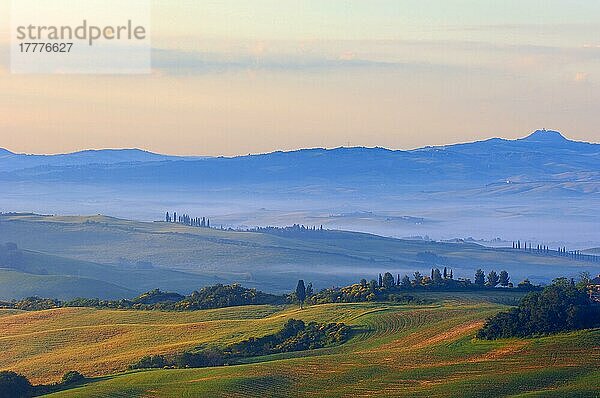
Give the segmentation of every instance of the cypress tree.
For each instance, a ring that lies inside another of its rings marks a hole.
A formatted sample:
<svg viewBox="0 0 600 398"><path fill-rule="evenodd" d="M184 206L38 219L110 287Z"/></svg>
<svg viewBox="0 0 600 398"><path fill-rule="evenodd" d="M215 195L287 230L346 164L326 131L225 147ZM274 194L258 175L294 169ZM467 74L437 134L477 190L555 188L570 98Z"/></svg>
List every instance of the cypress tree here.
<svg viewBox="0 0 600 398"><path fill-rule="evenodd" d="M301 310L306 299L306 288L303 280L299 280L296 289L296 295L300 305Z"/></svg>
<svg viewBox="0 0 600 398"><path fill-rule="evenodd" d="M478 269L475 274L475 284L479 286L483 286L485 283L485 275L483 270L479 269Z"/></svg>
<svg viewBox="0 0 600 398"><path fill-rule="evenodd" d="M382 284L383 282L383 287L388 290L389 290L394 287L395 281L394 283L394 278L392 274L388 272L386 272L383 277Z"/></svg>
<svg viewBox="0 0 600 398"><path fill-rule="evenodd" d="M442 280L442 274L439 269L435 269L434 271L433 278L433 282L437 284L438 282L439 284Z"/></svg>
<svg viewBox="0 0 600 398"><path fill-rule="evenodd" d="M510 279L508 272L503 270L503 271L500 272L499 277L499 284L504 287L506 287L509 285Z"/></svg>

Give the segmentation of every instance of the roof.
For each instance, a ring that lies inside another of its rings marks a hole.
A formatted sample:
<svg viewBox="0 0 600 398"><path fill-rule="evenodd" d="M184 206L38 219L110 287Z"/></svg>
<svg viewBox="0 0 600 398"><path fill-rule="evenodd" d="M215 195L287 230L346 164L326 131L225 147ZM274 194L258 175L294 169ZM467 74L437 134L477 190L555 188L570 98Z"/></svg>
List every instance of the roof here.
<svg viewBox="0 0 600 398"><path fill-rule="evenodd" d="M600 285L600 275L595 278L593 278L590 282L591 285Z"/></svg>

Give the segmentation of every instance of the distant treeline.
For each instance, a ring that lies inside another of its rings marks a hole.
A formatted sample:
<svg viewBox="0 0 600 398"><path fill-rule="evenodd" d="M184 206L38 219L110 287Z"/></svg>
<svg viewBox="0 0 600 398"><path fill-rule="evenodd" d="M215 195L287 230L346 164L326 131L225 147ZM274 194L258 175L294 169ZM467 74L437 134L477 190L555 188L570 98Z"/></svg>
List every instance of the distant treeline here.
<svg viewBox="0 0 600 398"><path fill-rule="evenodd" d="M342 323L333 323L325 324L313 322L306 324L302 320L289 319L281 330L274 334L261 337L255 337L223 347L214 347L196 350L173 355L156 355L144 357L130 366L130 369L141 369L170 367L175 368L194 368L220 366L237 363L240 359L273 354L317 349L342 344L350 337L351 328Z"/></svg>
<svg viewBox="0 0 600 398"><path fill-rule="evenodd" d="M218 285L205 287L186 296L175 293L169 293L156 289L143 294L133 299L109 300L82 298L66 301L33 297L11 302L0 302L0 307L32 311L66 307L84 307L118 309L155 310L187 311L220 308L236 306L272 304L285 304L286 297L266 293L253 289L247 289L237 284L229 285L216 284Z"/></svg>
<svg viewBox="0 0 600 398"><path fill-rule="evenodd" d="M555 250L551 249L548 245L542 244L538 244L534 245L525 241L523 242L517 240L512 243L512 249L520 250L532 253L564 257L575 260L594 262L600 262L600 256L584 253L580 250L569 250L565 247L559 247Z"/></svg>
<svg viewBox="0 0 600 398"><path fill-rule="evenodd" d="M311 283L297 287L296 292L286 295L274 295L254 289L245 288L238 284L228 285L219 284L205 287L186 296L176 293L163 292L157 288L131 299L105 300L94 298L81 298L65 301L49 298L29 297L24 299L7 302L0 302L0 307L32 311L66 307L83 307L117 309L178 311L189 311L249 305L278 305L296 302L313 304L344 302L383 301L414 303L426 303L431 301L424 298L417 298L407 293L411 291L455 291L493 289L499 285L503 287L529 291L541 288L532 284L527 280L522 281L515 288L511 282L508 272L502 270L499 274L492 270L486 275L480 268L475 274L475 282L462 278L454 279L453 270L433 268L430 275L423 275L417 271L413 273L412 279L407 275L394 277L391 273L387 272L369 281L363 279L357 284L340 288L330 288L315 292Z"/></svg>
<svg viewBox="0 0 600 398"><path fill-rule="evenodd" d="M583 281L577 284L564 278L555 279L553 284L545 288L540 292L532 292L523 298L517 308L502 312L489 319L477 335L480 339L492 339L516 337L532 337L575 330L600 327L600 305L591 301L587 292L587 284Z"/></svg>
<svg viewBox="0 0 600 398"><path fill-rule="evenodd" d="M363 279L357 284L345 287L325 289L315 294L306 294L306 303L311 304L346 302L381 301L409 302L418 303L428 301L422 298L418 299L406 293L413 291L458 291L494 289L498 286L526 291L538 290L542 288L534 285L527 279L521 282L515 287L510 281L510 277L507 271L497 272L493 270L487 274L479 268L474 275L474 282L465 278L454 279L453 270L446 268L442 270L434 267L429 275L423 275L418 271L413 273L412 278L407 275L402 276L398 274L395 278L390 272L379 274L377 279L367 280Z"/></svg>
<svg viewBox="0 0 600 398"><path fill-rule="evenodd" d="M177 223L186 225L194 227L209 228L211 227L211 223L209 218L205 217L192 217L187 214L181 214L178 216L177 212L170 213L166 211L165 218L165 222L170 223Z"/></svg>

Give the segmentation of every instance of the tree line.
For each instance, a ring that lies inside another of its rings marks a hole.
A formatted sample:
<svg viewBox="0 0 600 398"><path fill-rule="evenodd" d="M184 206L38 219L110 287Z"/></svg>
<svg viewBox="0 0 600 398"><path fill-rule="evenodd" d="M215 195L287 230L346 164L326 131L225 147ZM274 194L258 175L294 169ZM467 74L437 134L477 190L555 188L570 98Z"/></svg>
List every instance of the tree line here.
<svg viewBox="0 0 600 398"><path fill-rule="evenodd" d="M430 275L424 275L417 271L412 274L412 278L407 275L402 276L398 274L395 278L390 272L380 273L376 279L367 280L363 278L359 283L339 288L333 287L314 292L311 284L305 287L303 280L298 281L296 289L290 296L289 300L299 303L301 307L305 304L317 304L343 302L386 301L420 304L427 303L431 301L425 297L416 297L406 293L413 291L456 291L493 289L499 286L506 288L513 288L524 291L530 291L542 288L532 284L527 278L514 287L508 272L503 270L497 273L494 269L487 274L480 268L475 273L473 282L467 278L454 279L454 271L446 267L442 270L435 268L431 269Z"/></svg>
<svg viewBox="0 0 600 398"><path fill-rule="evenodd" d="M585 261L596 262L600 262L600 256L584 253L580 250L567 250L566 246L559 247L555 250L544 244L538 244L534 247L532 243L518 241L512 241L512 249L525 251L528 252L533 253L550 255L566 257L571 259Z"/></svg>
<svg viewBox="0 0 600 398"><path fill-rule="evenodd" d="M185 225L194 227L207 228L211 228L211 223L209 218L205 217L192 217L187 214L178 215L176 211L171 214L167 211L165 215L165 222L170 223L177 223Z"/></svg>
<svg viewBox="0 0 600 398"><path fill-rule="evenodd" d="M144 310L189 311L230 307L235 306L272 304L282 304L286 303L286 297L267 293L254 289L245 288L238 284L226 285L218 284L211 286L206 286L186 296L175 293L164 292L159 289L155 289L140 295L132 299L110 300L102 300L95 298L79 298L65 301L34 297L8 302L0 302L0 307L31 311L35 311L66 307L81 307L119 309Z"/></svg>

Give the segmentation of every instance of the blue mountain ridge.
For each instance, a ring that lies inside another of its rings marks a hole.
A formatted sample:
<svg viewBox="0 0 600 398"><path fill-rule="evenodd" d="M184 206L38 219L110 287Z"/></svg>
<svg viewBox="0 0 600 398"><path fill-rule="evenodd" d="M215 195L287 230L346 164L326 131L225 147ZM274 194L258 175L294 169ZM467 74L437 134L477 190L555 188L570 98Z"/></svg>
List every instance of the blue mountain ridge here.
<svg viewBox="0 0 600 398"><path fill-rule="evenodd" d="M403 186L429 184L438 189L462 189L509 182L579 183L594 184L591 191L596 192L600 183L600 145L568 140L558 132L539 130L524 138L516 140L492 139L468 143L424 148L409 151L359 147L327 149L319 148L232 157L186 158L160 155L138 150L104 151L87 151L71 154L29 158L36 155L15 155L20 163L19 168L14 165L5 166L6 159L0 159L0 180L112 183L115 179L122 183L154 183L179 184L197 181L213 186L274 183L299 187L309 185L332 185L357 188L385 189L386 185ZM47 164L40 167L45 159Z"/></svg>

